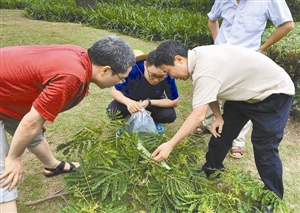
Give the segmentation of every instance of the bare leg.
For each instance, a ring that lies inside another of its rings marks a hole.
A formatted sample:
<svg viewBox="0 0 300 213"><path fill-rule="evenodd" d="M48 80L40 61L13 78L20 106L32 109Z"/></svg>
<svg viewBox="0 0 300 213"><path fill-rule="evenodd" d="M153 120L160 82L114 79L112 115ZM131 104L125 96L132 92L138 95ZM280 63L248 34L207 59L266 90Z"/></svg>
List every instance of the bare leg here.
<svg viewBox="0 0 300 213"><path fill-rule="evenodd" d="M17 211L16 200L12 200L14 201L4 202L6 203L0 203L0 212L3 213L17 213Z"/></svg>
<svg viewBox="0 0 300 213"><path fill-rule="evenodd" d="M252 126L252 122L250 121L248 121L243 128L236 139L234 140L232 145L232 149L239 149L240 146L242 150L243 148L244 150L245 142L246 134L249 132ZM238 152L232 153L232 156L236 158L240 158L243 157L244 153L244 151L241 153L242 152Z"/></svg>
<svg viewBox="0 0 300 213"><path fill-rule="evenodd" d="M28 148L30 152L31 152L36 155L36 156L44 165L44 167L49 168L56 168L60 163L60 161L56 159L53 155L51 151L48 143L46 139L44 138L41 143L37 146L36 147ZM77 162L72 162L75 166L77 168L81 165ZM69 170L70 166L70 165L66 163L65 166L65 170Z"/></svg>

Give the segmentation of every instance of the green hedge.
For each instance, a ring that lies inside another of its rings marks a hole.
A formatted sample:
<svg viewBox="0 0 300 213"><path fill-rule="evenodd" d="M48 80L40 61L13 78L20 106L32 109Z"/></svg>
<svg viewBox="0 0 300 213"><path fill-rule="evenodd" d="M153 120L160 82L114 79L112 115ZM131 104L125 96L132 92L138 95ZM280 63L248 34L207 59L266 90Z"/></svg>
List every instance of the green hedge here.
<svg viewBox="0 0 300 213"><path fill-rule="evenodd" d="M289 5L289 9L290 9L294 19L294 21L299 22L300 22L300 0L286 0L288 7Z"/></svg>
<svg viewBox="0 0 300 213"><path fill-rule="evenodd" d="M107 3L117 5L121 5L125 3L133 5L154 6L158 8L181 8L185 10L189 10L199 12L205 14L209 12L214 2L213 0L184 0L186 1L178 0L149 0L145 1L135 0L96 0L100 3ZM13 9L23 9L32 1L28 0L0 0L0 8ZM287 3L293 15L295 21L300 21L300 0L288 0ZM61 0L62 3L65 2Z"/></svg>
<svg viewBox="0 0 300 213"><path fill-rule="evenodd" d="M0 9L24 9L29 5L29 1L27 0L0 0Z"/></svg>
<svg viewBox="0 0 300 213"><path fill-rule="evenodd" d="M42 0L28 5L25 9L25 15L30 18L44 20L62 22L77 22L91 26L96 28L109 29L125 34L146 40L155 41L160 41L168 39L175 39L190 47L212 43L211 36L207 28L207 16L199 13L188 13L184 10L179 8L163 8L159 9L155 6L151 6L135 5L127 3L120 4L102 3L98 3L95 8L85 9L80 7L76 7L73 0L65 0L62 4L59 0L48 1Z"/></svg>
<svg viewBox="0 0 300 213"><path fill-rule="evenodd" d="M196 11L196 12L205 13L205 14L209 12L214 2L213 0L184 0L186 1L178 0L149 0L145 1L135 0L129 0L125 1L123 0L98 0L98 2L103 3L108 3L116 5L117 4L122 4L125 2L132 5L133 5L154 6L158 8L163 8L161 7L168 8L181 8L185 10Z"/></svg>
<svg viewBox="0 0 300 213"><path fill-rule="evenodd" d="M287 71L294 83L296 89L296 93L293 104L293 108L292 112L299 116L300 114L300 35L300 23L295 23L295 29L287 35L284 38L267 49L266 54L268 56ZM276 28L272 27L266 30L263 35L262 41L265 42L265 40L271 36L275 29Z"/></svg>

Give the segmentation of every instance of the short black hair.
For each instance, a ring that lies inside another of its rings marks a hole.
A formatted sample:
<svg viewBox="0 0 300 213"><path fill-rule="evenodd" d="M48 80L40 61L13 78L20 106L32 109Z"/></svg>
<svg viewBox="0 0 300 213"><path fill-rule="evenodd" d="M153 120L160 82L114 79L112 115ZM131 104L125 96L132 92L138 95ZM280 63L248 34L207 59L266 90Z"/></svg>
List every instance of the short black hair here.
<svg viewBox="0 0 300 213"><path fill-rule="evenodd" d="M88 54L90 59L93 64L100 66L110 66L114 73L125 73L130 66L134 66L136 61L135 60L135 56L133 51L127 43L119 37L114 35L110 35L112 36L107 36L99 40L95 43L88 50Z"/></svg>
<svg viewBox="0 0 300 213"><path fill-rule="evenodd" d="M148 53L148 55L146 59L147 65L148 67L154 65L155 64L156 50L152 50L152 51Z"/></svg>
<svg viewBox="0 0 300 213"><path fill-rule="evenodd" d="M180 55L181 56L187 58L188 52L189 49L179 42L174 40L169 40L162 42L157 48L155 54L155 61L154 65L157 67L158 67L164 64L165 65L169 65L174 66L174 60L176 55Z"/></svg>

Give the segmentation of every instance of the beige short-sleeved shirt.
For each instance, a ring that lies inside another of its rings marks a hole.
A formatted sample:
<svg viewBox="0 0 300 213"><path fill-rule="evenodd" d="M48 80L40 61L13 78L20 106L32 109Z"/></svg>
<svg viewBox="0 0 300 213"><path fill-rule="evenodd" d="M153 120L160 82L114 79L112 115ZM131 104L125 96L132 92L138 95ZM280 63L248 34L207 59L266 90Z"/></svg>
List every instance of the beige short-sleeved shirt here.
<svg viewBox="0 0 300 213"><path fill-rule="evenodd" d="M295 90L294 85L288 74L272 60L266 56L258 52L241 47L228 45L210 45L197 47L188 51L188 71L192 79L193 89L193 109L217 100L245 101L251 103L255 103L263 100L272 94L281 93L289 95L295 95Z"/></svg>

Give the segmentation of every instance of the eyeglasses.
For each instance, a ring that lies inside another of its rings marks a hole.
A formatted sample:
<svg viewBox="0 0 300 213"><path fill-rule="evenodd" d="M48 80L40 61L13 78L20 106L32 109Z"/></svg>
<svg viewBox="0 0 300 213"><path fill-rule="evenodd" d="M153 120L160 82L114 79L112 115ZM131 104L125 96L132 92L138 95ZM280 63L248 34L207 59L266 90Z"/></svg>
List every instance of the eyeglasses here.
<svg viewBox="0 0 300 213"><path fill-rule="evenodd" d="M167 75L157 75L153 73L150 72L147 66L145 66L147 70L149 78L155 78L159 80L164 80L165 79Z"/></svg>
<svg viewBox="0 0 300 213"><path fill-rule="evenodd" d="M118 74L119 73L117 73L112 69L111 69L118 77L120 79L120 83L124 83L126 80L125 79L120 77Z"/></svg>

